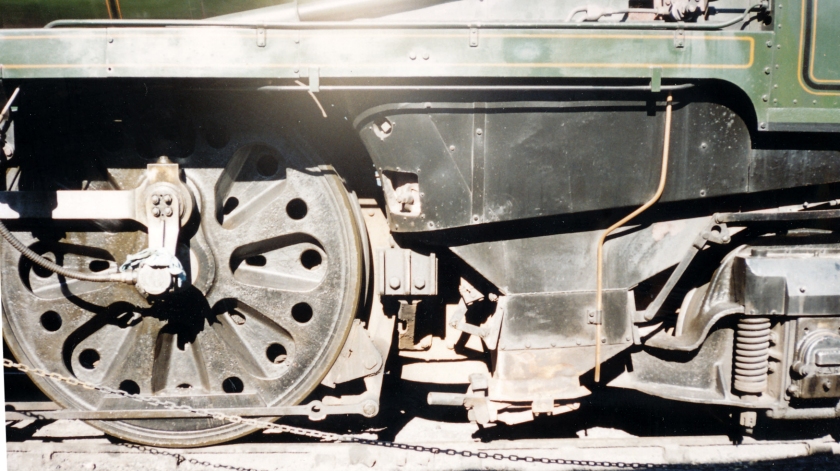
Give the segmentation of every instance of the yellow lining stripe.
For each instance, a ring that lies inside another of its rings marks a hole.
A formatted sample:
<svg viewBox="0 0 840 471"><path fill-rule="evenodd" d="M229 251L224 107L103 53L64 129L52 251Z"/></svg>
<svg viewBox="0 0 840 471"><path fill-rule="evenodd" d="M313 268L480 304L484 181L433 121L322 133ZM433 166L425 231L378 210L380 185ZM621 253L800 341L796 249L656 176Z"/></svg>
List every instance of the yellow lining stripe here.
<svg viewBox="0 0 840 471"><path fill-rule="evenodd" d="M813 20L813 28L811 44L812 44L809 68L809 74L812 81L818 83L840 83L840 80L824 79L819 79L814 75L815 53L816 49L817 27L817 17L819 4L819 0L815 0L812 22Z"/></svg>
<svg viewBox="0 0 840 471"><path fill-rule="evenodd" d="M840 96L840 93L834 92L821 92L815 91L806 86L803 80L802 73L802 69L804 57L804 41L806 12L804 0L800 3L801 9L800 39L799 50L799 55L798 66L796 70L796 75L801 88L809 94L817 96Z"/></svg>

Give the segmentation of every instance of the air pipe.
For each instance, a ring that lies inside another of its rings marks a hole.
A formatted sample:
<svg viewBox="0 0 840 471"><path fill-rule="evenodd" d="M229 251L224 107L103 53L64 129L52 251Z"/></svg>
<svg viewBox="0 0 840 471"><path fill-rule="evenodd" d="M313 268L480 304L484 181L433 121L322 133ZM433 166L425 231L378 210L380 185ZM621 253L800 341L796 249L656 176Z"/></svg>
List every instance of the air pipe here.
<svg viewBox="0 0 840 471"><path fill-rule="evenodd" d="M658 201L665 189L669 157L672 110L672 96L669 95L666 102L666 108L664 142L660 178L659 185L654 195L643 205L605 230L599 238L597 248L597 270L596 301L596 328L595 351L595 364L594 379L596 383L600 382L602 329L603 317L603 248L606 238L613 232L649 208Z"/></svg>

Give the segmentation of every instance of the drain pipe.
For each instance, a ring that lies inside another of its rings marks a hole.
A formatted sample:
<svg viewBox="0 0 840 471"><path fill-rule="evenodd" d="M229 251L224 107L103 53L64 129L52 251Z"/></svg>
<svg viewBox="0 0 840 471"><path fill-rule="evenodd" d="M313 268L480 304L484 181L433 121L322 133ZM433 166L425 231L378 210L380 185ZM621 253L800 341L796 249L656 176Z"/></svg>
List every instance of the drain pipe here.
<svg viewBox="0 0 840 471"><path fill-rule="evenodd" d="M600 382L602 329L603 317L603 248L606 238L613 232L655 204L663 193L666 183L669 156L672 110L672 96L668 95L666 106L664 142L660 179L658 189L651 199L633 212L611 226L603 232L598 241L597 252L597 274L596 297L596 318L595 363L594 379L596 383Z"/></svg>

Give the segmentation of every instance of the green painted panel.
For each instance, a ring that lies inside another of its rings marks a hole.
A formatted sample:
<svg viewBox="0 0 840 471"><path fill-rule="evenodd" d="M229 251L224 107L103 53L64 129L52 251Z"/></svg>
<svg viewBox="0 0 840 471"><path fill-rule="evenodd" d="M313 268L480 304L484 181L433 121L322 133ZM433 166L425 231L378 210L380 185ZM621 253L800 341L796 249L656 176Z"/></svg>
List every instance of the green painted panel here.
<svg viewBox="0 0 840 471"><path fill-rule="evenodd" d="M62 19L109 19L110 17L128 19L200 19L285 3L291 0L239 0L235 1L225 0L0 0L0 28L29 28L40 27L52 21ZM109 15L109 3L112 10Z"/></svg>
<svg viewBox="0 0 840 471"><path fill-rule="evenodd" d="M814 17L811 23L813 43L810 76L811 80L816 83L840 83L840 1L834 0L814 0Z"/></svg>

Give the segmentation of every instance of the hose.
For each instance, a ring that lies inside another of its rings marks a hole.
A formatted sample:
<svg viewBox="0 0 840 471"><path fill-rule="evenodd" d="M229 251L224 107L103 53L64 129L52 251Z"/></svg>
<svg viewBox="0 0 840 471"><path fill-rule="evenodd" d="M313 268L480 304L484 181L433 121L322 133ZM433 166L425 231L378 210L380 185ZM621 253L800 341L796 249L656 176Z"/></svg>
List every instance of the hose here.
<svg viewBox="0 0 840 471"><path fill-rule="evenodd" d="M67 269L33 251L13 235L4 224L0 220L0 235L14 248L21 253L21 255L33 263L41 267L64 277L82 281L99 282L120 282L132 284L136 281L135 276L131 272L123 273L114 273L92 274L79 272Z"/></svg>

